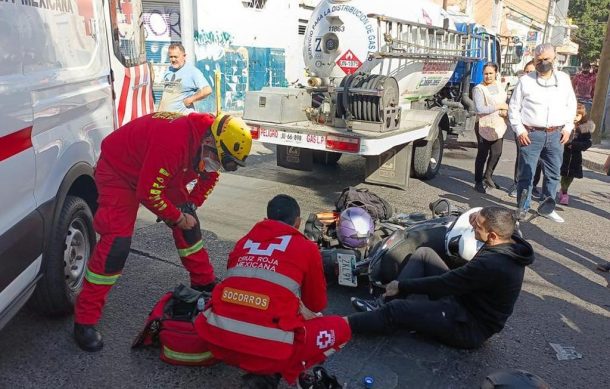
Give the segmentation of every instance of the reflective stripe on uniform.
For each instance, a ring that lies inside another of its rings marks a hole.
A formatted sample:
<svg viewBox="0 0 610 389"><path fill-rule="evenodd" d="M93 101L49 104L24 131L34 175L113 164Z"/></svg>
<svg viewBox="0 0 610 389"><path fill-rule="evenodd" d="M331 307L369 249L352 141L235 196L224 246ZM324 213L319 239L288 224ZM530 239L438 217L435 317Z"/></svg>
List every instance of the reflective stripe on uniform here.
<svg viewBox="0 0 610 389"><path fill-rule="evenodd" d="M85 275L85 277L90 283L100 285L114 285L120 276L120 274L110 276L102 275L94 273L87 268Z"/></svg>
<svg viewBox="0 0 610 389"><path fill-rule="evenodd" d="M212 352L196 353L184 353L175 351L171 349L164 345L163 348L163 352L166 357L173 360L185 362L201 362L205 360L213 358Z"/></svg>
<svg viewBox="0 0 610 389"><path fill-rule="evenodd" d="M221 316L214 313L209 309L203 312L209 325L234 333L261 339L273 341L290 344L294 344L294 332L290 331L285 331L280 329L267 327L255 324L237 320Z"/></svg>
<svg viewBox="0 0 610 389"><path fill-rule="evenodd" d="M283 287L287 289L298 297L300 297L300 286L296 281L289 277L279 273L265 269L245 267L233 267L227 271L227 277L234 276L240 277L261 279Z"/></svg>
<svg viewBox="0 0 610 389"><path fill-rule="evenodd" d="M203 249L204 245L202 240L200 240L192 246L187 248L182 249L178 249L179 256L182 257L186 257L193 254L194 253Z"/></svg>

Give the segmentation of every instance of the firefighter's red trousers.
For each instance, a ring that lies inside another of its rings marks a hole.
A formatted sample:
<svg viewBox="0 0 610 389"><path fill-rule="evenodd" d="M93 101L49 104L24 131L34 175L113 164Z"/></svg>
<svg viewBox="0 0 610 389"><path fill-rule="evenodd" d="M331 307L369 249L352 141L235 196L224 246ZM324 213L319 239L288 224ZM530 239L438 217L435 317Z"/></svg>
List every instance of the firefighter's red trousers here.
<svg viewBox="0 0 610 389"><path fill-rule="evenodd" d="M295 330L294 350L292 356L285 361L281 361L240 353L235 350L220 349L210 344L210 348L215 357L230 365L237 366L251 373L264 375L280 373L288 383L294 384L300 373L315 365L322 363L326 358L342 348L351 338L351 330L346 320L339 316L326 316L305 321L303 328Z"/></svg>
<svg viewBox="0 0 610 389"><path fill-rule="evenodd" d="M119 277L122 271L129 252L133 232L139 205L134 192L104 161L100 160L96 168L95 177L98 194L98 208L94 218L94 227L100 237L88 264L82 290L76 299L75 314L75 322L81 324L92 325L97 323L101 315L108 293ZM182 230L176 227L172 228L173 235L182 263L189 273L192 285L204 285L214 281L214 270L210 263L208 254L203 245L199 223L191 230Z"/></svg>

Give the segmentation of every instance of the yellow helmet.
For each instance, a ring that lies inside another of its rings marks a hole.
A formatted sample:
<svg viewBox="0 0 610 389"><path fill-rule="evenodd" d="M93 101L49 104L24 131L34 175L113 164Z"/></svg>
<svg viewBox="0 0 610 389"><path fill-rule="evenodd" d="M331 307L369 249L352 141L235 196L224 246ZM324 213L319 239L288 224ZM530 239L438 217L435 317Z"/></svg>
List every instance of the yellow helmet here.
<svg viewBox="0 0 610 389"><path fill-rule="evenodd" d="M220 162L226 171L235 171L238 166L245 166L245 160L251 151L252 139L251 133L249 128L242 119L225 114L220 113L213 122L211 129L216 144L216 148Z"/></svg>

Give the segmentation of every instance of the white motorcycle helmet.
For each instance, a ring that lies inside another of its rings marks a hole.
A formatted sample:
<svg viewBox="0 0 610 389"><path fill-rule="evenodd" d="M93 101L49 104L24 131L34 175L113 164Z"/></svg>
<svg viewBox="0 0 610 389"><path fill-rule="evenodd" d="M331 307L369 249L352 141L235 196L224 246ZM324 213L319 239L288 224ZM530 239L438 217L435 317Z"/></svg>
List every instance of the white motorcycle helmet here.
<svg viewBox="0 0 610 389"><path fill-rule="evenodd" d="M469 219L471 214L480 211L483 207L477 207L471 209L459 216L446 235L445 242L445 246L446 252L451 256L461 258L469 262L476 254L483 245L483 242L478 241L475 237L474 229L471 225Z"/></svg>

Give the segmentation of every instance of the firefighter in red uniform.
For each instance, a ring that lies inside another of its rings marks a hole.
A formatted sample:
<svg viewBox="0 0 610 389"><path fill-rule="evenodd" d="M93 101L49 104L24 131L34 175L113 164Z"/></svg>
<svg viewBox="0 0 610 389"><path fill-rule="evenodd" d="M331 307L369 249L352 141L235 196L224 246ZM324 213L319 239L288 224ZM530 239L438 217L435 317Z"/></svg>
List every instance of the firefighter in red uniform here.
<svg viewBox="0 0 610 389"><path fill-rule="evenodd" d="M316 245L298 231L300 223L300 210L296 200L286 195L278 195L269 202L267 208L267 219L257 223L247 235L238 241L228 260L226 278L214 288L209 306L196 318L195 325L198 333L209 345L210 350L216 358L228 364L240 367L248 372L244 377L246 387L277 387L281 375L290 383L294 383L299 374L311 366L320 362L347 343L352 334L346 320L339 316L324 316L314 313L323 310L327 305L326 287L321 256Z"/></svg>
<svg viewBox="0 0 610 389"><path fill-rule="evenodd" d="M171 228L181 261L190 274L191 285L197 289L211 291L215 284L214 272L203 244L199 222L195 211L205 200L216 184L221 167L229 171L236 170L238 166L243 166L246 158L250 151L252 141L249 129L240 119L221 114L217 117L207 114L193 113L187 116L164 112L159 112L136 119L118 129L103 140L101 147L101 154L95 170L95 177L98 194L98 208L94 218L94 227L100 237L87 267L82 291L76 299L74 335L77 343L85 351L99 351L103 346L102 336L95 327L100 317L108 293L119 277L129 253L134 226L139 205L143 205L155 214ZM186 185L196 179L196 184L192 191L188 192Z"/></svg>

